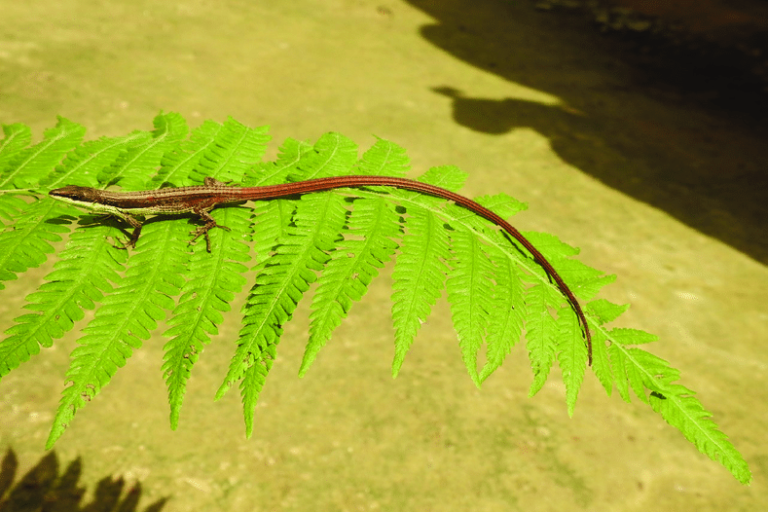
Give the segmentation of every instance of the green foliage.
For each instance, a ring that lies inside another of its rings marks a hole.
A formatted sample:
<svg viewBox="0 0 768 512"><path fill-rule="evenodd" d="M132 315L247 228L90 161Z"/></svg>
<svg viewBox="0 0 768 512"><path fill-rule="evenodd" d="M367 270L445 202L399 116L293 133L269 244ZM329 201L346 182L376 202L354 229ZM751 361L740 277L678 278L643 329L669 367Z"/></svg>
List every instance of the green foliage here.
<svg viewBox="0 0 768 512"><path fill-rule="evenodd" d="M157 327L159 320L169 324L162 367L169 397L171 428L176 429L189 375L212 334L216 334L234 296L244 288L250 266L257 276L242 311L243 319L234 355L215 399L235 385L241 390L247 437L253 432L254 408L275 359L283 328L312 282L318 283L311 305L309 338L299 372L303 376L355 302L359 301L378 272L395 255L392 315L395 330L393 376L397 375L419 329L445 287L462 357L472 380L479 386L498 368L524 332L533 374L531 396L542 388L556 360L563 373L568 413L572 415L587 366L587 352L576 315L540 266L492 224L465 209L441 199L391 187L350 188L218 208L211 215L231 231L211 230L212 253L206 252L204 244L189 245L189 219L170 216L147 223L134 251L115 249L113 242L125 237L115 222L81 212L42 194L68 184L136 190L200 184L207 176L248 186L265 186L322 177L355 174L404 176L410 166L404 149L380 138L359 160L355 143L336 133L325 134L314 145L287 139L276 162L260 163L268 140L265 128L251 129L229 118L224 124L207 121L190 134L185 121L177 114L160 114L155 120L155 130L82 143L84 128L62 118L40 143L29 147L31 130L20 124L5 126L0 149L0 216L6 227L0 234L0 280L10 280L45 261L75 218L81 218L41 288L26 297L28 313L18 317L0 344L0 379L82 321L85 309L97 309L73 352L61 401L48 441L49 448L63 433L77 411L93 399ZM740 482L750 482L749 467L689 389L677 383L679 372L657 357L635 346L656 341L653 335L634 329L604 327L629 308L596 298L584 308L593 334L593 372L609 395L615 386L623 400L630 402L630 391L675 427L703 453L724 465ZM546 233L525 233L583 302L594 298L602 287L616 279L571 258L579 251ZM418 179L456 192L467 176L451 165L431 169ZM477 201L505 218L525 209L525 205L503 194L480 197ZM26 201L19 196L27 188L39 194ZM485 363L478 373L478 355L485 346Z"/></svg>

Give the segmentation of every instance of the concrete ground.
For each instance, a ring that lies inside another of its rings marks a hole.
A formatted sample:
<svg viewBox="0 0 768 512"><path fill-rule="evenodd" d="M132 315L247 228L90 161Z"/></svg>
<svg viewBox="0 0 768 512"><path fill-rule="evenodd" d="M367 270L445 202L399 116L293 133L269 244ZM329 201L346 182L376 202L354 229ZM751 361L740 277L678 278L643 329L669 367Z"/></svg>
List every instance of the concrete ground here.
<svg viewBox="0 0 768 512"><path fill-rule="evenodd" d="M141 485L140 509L166 497L165 511L342 510L444 511L577 510L604 511L768 510L767 399L768 265L765 126L738 112L704 107L699 99L643 81L612 40L569 17L538 10L529 1L458 1L344 0L269 2L187 0L172 2L4 2L0 24L0 122L30 124L38 140L59 114L87 126L89 139L149 128L159 110L180 112L193 126L231 115L248 126L271 125L270 159L286 136L313 141L326 131L340 131L367 149L379 135L408 148L414 177L434 165L455 164L470 173L464 194L471 196L504 191L530 206L513 221L519 229L551 232L581 249L582 262L619 277L601 296L632 307L616 324L657 333L662 340L647 349L672 362L749 463L754 476L752 486L742 486L726 470L703 455L645 405L608 396L588 371L573 418L568 419L558 369L538 396L527 398L532 373L522 343L479 391L464 370L446 303L441 299L413 347L397 380L391 380L390 265L326 346L304 379L295 377L306 340L307 300L287 327L278 357L260 401L253 438L245 441L238 392L212 403L234 347L239 315L233 313L195 367L177 432L170 431L165 388L160 370L164 340L158 331L75 420L55 448L61 470L80 456L87 502L101 478L122 476ZM0 381L0 450L13 449L18 459L17 480L41 460L77 330ZM7 328L51 264L9 282L0 302L0 325Z"/></svg>

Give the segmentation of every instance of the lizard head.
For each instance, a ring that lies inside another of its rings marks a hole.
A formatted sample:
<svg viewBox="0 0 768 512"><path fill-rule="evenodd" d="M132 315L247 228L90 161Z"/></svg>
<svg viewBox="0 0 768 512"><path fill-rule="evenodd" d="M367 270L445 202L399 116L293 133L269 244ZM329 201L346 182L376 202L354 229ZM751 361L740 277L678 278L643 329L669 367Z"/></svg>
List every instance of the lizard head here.
<svg viewBox="0 0 768 512"><path fill-rule="evenodd" d="M76 205L91 204L99 198L99 190L88 187L70 185L62 188L55 189L50 191L49 194L53 198Z"/></svg>

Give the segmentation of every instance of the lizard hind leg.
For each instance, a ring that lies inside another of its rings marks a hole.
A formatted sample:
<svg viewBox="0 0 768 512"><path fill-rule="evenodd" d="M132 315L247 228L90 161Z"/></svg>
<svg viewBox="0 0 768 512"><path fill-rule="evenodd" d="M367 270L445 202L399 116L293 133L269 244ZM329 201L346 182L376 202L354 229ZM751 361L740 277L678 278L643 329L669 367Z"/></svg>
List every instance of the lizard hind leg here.
<svg viewBox="0 0 768 512"><path fill-rule="evenodd" d="M204 235L206 239L207 252L211 252L210 238L208 232L215 227L216 227L230 231L229 227L217 224L214 218L209 213L213 206L206 208L202 208L193 210L194 213L198 215L201 219L205 221L205 224L194 231L190 233L193 237L189 244L194 244L194 241L202 235Z"/></svg>

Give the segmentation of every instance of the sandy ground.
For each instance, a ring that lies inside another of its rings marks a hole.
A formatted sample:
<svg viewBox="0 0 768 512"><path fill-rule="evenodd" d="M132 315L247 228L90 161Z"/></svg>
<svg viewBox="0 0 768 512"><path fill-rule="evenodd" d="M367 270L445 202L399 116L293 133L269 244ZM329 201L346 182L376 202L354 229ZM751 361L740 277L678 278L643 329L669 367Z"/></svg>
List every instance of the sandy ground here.
<svg viewBox="0 0 768 512"><path fill-rule="evenodd" d="M503 367L478 391L463 369L446 302L440 301L409 354L398 380L391 380L390 267L354 309L303 380L296 377L306 335L307 300L286 329L279 356L259 403L255 436L246 442L237 392L214 404L212 400L232 353L238 315L233 313L194 369L177 432L169 431L167 400L160 370L164 340L158 331L75 420L55 449L62 468L79 456L88 500L100 479L116 475L142 484L140 508L167 497L166 511L324 510L501 511L520 510L663 511L768 510L767 408L768 255L765 162L768 155L765 126L744 122L738 112L709 111L685 95L645 84L603 35L561 16L535 10L530 2L481 1L468 8L459 1L331 0L272 3L189 1L173 2L5 2L0 23L0 122L30 124L37 137L61 115L87 126L89 138L149 128L159 110L180 112L193 125L231 115L248 126L271 125L270 159L286 136L313 141L330 129L342 132L366 148L380 135L408 148L414 177L433 165L454 164L471 173L464 191L468 196L504 191L530 205L514 222L520 229L552 232L580 249L583 262L619 277L601 296L633 307L618 323L658 334L662 341L648 348L683 371L683 383L694 390L751 466L755 481L746 488L645 406L607 395L588 372L573 419L568 419L558 369L537 397L526 398L531 376L523 345L518 345ZM18 459L17 479L41 460L77 331L0 381L0 450L14 449ZM40 284L50 264L8 284L0 304L0 325L11 326L27 294Z"/></svg>

